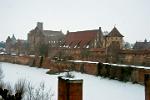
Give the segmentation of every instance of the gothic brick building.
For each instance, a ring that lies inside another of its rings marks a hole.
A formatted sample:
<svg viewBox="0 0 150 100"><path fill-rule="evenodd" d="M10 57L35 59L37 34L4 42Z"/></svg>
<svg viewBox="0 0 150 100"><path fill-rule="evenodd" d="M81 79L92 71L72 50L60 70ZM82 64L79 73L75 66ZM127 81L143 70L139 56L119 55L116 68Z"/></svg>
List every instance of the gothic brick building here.
<svg viewBox="0 0 150 100"><path fill-rule="evenodd" d="M64 39L64 34L60 31L44 30L43 29L43 23L39 22L38 22L36 27L28 33L28 37L29 49L30 54L34 54L34 52L37 52L39 48L39 46L44 45L42 44L46 44L52 47L58 47L59 44L61 44L63 37Z"/></svg>
<svg viewBox="0 0 150 100"><path fill-rule="evenodd" d="M100 27L99 29L95 30L87 30L83 31L71 32L68 31L66 36L64 40L64 47L69 48L98 48L102 47L102 41L103 35Z"/></svg>
<svg viewBox="0 0 150 100"><path fill-rule="evenodd" d="M66 36L64 40L64 44L63 46L67 48L108 48L111 44L116 43L120 46L118 47L121 48L123 47L123 38L124 36L120 33L116 27L113 28L111 32L106 35L104 35L101 29L101 27L98 28L100 29L92 30L87 30L83 31L71 32L68 31Z"/></svg>
<svg viewBox="0 0 150 100"><path fill-rule="evenodd" d="M105 34L104 33L101 29L101 27L98 28L100 29L88 30L73 32L69 32L68 30L67 34L64 39L62 47L66 49L64 49L64 54L75 57L75 59L79 59L94 60L99 59L97 60L103 61L106 57L106 55L112 56L116 56L118 52L115 51L119 50L123 48L123 38L124 36L120 33L116 27L113 28L109 33ZM109 54L107 53L108 51L109 53Z"/></svg>

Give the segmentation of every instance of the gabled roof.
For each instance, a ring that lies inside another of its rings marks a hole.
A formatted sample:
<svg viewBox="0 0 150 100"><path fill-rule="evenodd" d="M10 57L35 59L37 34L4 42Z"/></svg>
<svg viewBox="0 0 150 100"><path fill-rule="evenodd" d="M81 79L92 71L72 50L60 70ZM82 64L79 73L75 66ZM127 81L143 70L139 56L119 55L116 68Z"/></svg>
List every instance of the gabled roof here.
<svg viewBox="0 0 150 100"><path fill-rule="evenodd" d="M43 34L46 36L57 36L62 35L64 34L60 31L47 30L43 30Z"/></svg>
<svg viewBox="0 0 150 100"><path fill-rule="evenodd" d="M137 50L141 50L150 49L150 42L136 42L133 48L133 49Z"/></svg>
<svg viewBox="0 0 150 100"><path fill-rule="evenodd" d="M18 39L17 41L21 42L22 43L27 43L27 40Z"/></svg>
<svg viewBox="0 0 150 100"><path fill-rule="evenodd" d="M13 33L11 40L13 40L11 41L15 43L16 42L18 41L16 39Z"/></svg>
<svg viewBox="0 0 150 100"><path fill-rule="evenodd" d="M6 42L11 42L11 39L9 35L6 40Z"/></svg>
<svg viewBox="0 0 150 100"><path fill-rule="evenodd" d="M124 37L118 30L116 27L114 27L111 32L106 36L108 37Z"/></svg>
<svg viewBox="0 0 150 100"><path fill-rule="evenodd" d="M43 31L41 30L37 27L34 28L36 29L32 29L28 34L42 34Z"/></svg>
<svg viewBox="0 0 150 100"><path fill-rule="evenodd" d="M60 31L56 31L48 30L43 30L43 33L45 37L46 37L51 41L58 41L63 39L64 38L64 34Z"/></svg>
<svg viewBox="0 0 150 100"><path fill-rule="evenodd" d="M91 41L95 38L99 30L86 30L84 31L70 32L69 31L65 38L64 43L65 41L65 45L67 45L71 47L79 46L80 47L84 47L84 46L89 44L90 42Z"/></svg>
<svg viewBox="0 0 150 100"><path fill-rule="evenodd" d="M14 33L10 39L10 36L8 36L7 40L6 38L6 43L10 43L14 45L17 41L14 35Z"/></svg>

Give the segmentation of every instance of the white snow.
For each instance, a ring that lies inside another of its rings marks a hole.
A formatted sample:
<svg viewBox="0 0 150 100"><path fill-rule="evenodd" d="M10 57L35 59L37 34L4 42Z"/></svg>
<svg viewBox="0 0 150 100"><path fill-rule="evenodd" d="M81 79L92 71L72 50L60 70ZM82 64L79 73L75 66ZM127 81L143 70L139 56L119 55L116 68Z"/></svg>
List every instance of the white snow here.
<svg viewBox="0 0 150 100"><path fill-rule="evenodd" d="M119 81L107 79L105 79L101 77L92 76L92 75L83 74L76 72L72 72L75 76L76 78L83 79L83 100L144 100L145 98L144 86L136 84L119 82ZM50 88L54 91L54 96L53 100L57 100L57 90L58 80L57 78L59 75L49 75L45 73L49 70L47 69L37 68L20 65L15 64L5 63L2 62L1 64L4 75L4 79L2 79L6 82L10 82L11 85L15 84L15 82L19 79L25 79L31 82L34 86L38 86L41 82L45 82L46 87L47 89ZM60 75L64 75L64 73L60 74Z"/></svg>
<svg viewBox="0 0 150 100"><path fill-rule="evenodd" d="M83 63L89 63L98 64L100 62L88 61L76 60L67 60L70 62Z"/></svg>
<svg viewBox="0 0 150 100"><path fill-rule="evenodd" d="M122 67L130 67L137 68L150 69L150 67L148 66L140 66L132 65L118 64L106 63L102 63L105 65L117 66ZM99 62L90 61L76 60L68 60L69 62L82 63L89 63L98 64Z"/></svg>

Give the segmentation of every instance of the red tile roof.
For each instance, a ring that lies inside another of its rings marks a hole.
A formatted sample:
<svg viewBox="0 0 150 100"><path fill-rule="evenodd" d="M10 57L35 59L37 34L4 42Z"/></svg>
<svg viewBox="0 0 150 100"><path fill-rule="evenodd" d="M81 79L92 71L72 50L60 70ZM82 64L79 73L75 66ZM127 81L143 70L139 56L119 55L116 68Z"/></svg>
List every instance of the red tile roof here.
<svg viewBox="0 0 150 100"><path fill-rule="evenodd" d="M81 31L73 32L69 32L65 38L65 45L69 45L71 47L75 47L76 45L82 48L83 47L86 45L87 45L93 40L94 40L99 30L87 30L85 31Z"/></svg>

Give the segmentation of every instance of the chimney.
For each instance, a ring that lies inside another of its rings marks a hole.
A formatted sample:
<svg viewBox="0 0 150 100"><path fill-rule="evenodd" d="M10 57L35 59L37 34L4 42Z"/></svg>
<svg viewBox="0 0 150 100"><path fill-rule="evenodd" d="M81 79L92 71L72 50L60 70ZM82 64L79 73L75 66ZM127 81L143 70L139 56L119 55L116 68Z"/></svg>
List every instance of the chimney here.
<svg viewBox="0 0 150 100"><path fill-rule="evenodd" d="M99 27L99 31L101 32L101 27Z"/></svg>
<svg viewBox="0 0 150 100"><path fill-rule="evenodd" d="M37 22L37 25L38 29L43 30L43 23L41 22Z"/></svg>
<svg viewBox="0 0 150 100"><path fill-rule="evenodd" d="M146 37L144 41L146 44L147 40Z"/></svg>
<svg viewBox="0 0 150 100"><path fill-rule="evenodd" d="M66 79L60 76L59 78L58 76L58 100L82 100L82 94L83 80L75 80L71 79L71 80L67 78Z"/></svg>
<svg viewBox="0 0 150 100"><path fill-rule="evenodd" d="M145 74L144 78L146 79L144 79L145 85L145 100L150 100L150 74Z"/></svg>
<svg viewBox="0 0 150 100"><path fill-rule="evenodd" d="M69 30L67 30L67 34L66 35L70 34L69 33Z"/></svg>

